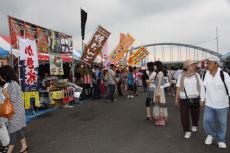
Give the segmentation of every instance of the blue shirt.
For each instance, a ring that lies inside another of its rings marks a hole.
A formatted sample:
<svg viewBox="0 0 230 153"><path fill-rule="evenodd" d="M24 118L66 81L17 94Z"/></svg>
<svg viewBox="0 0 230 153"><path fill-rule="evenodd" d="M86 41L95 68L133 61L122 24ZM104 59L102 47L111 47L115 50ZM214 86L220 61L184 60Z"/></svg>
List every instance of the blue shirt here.
<svg viewBox="0 0 230 153"><path fill-rule="evenodd" d="M128 73L128 77L127 75L128 79L127 83L128 81L128 85L134 85L134 78L132 73Z"/></svg>

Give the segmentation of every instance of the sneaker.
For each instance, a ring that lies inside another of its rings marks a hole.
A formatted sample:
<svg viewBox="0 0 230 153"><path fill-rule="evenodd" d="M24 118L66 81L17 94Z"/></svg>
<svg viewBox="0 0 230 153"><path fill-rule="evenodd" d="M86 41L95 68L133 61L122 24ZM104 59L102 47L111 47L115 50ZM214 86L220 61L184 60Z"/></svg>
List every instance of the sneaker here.
<svg viewBox="0 0 230 153"><path fill-rule="evenodd" d="M192 126L192 132L197 132L198 131L197 126Z"/></svg>
<svg viewBox="0 0 230 153"><path fill-rule="evenodd" d="M74 108L74 106L70 105L68 105L68 108Z"/></svg>
<svg viewBox="0 0 230 153"><path fill-rule="evenodd" d="M205 141L206 146L207 145L211 145L213 140L213 137L210 135L208 135Z"/></svg>
<svg viewBox="0 0 230 153"><path fill-rule="evenodd" d="M130 98L134 98L133 94L132 96L131 94Z"/></svg>
<svg viewBox="0 0 230 153"><path fill-rule="evenodd" d="M191 136L191 132L185 132L184 138L187 139L189 139Z"/></svg>
<svg viewBox="0 0 230 153"><path fill-rule="evenodd" d="M62 105L62 108L68 108L68 105L66 103L63 107Z"/></svg>
<svg viewBox="0 0 230 153"><path fill-rule="evenodd" d="M218 147L221 149L226 149L227 147L225 142L218 142Z"/></svg>
<svg viewBox="0 0 230 153"><path fill-rule="evenodd" d="M130 95L128 95L127 98L130 98Z"/></svg>
<svg viewBox="0 0 230 153"><path fill-rule="evenodd" d="M160 123L159 121L160 126L165 126L166 124L164 120L160 120Z"/></svg>
<svg viewBox="0 0 230 153"><path fill-rule="evenodd" d="M160 126L160 121L159 120L155 120L155 124L156 126Z"/></svg>

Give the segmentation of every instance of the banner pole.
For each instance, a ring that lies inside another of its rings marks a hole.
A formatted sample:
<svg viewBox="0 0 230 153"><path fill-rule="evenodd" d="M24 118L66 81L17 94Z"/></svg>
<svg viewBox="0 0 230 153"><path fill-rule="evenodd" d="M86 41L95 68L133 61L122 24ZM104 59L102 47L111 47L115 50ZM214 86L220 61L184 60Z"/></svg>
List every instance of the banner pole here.
<svg viewBox="0 0 230 153"><path fill-rule="evenodd" d="M11 30L10 21L10 17L8 14L8 25L9 29L10 43L10 48L9 59L9 63L8 63L13 69L14 64L13 66L13 57L12 44L11 39L12 35L11 37Z"/></svg>
<svg viewBox="0 0 230 153"><path fill-rule="evenodd" d="M79 60L84 63L90 66L91 65L80 58ZM82 54L84 51L84 43L82 38Z"/></svg>
<svg viewBox="0 0 230 153"><path fill-rule="evenodd" d="M74 73L75 69L75 60L72 52L72 83L75 84L74 82L75 80L74 81L75 76L74 78L75 71Z"/></svg>

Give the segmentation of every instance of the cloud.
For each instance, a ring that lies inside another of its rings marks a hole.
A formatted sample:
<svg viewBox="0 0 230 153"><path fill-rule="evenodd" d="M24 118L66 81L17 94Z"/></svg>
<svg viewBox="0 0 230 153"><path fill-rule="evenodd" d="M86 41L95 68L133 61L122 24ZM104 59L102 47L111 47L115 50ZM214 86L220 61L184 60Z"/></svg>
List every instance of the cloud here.
<svg viewBox="0 0 230 153"><path fill-rule="evenodd" d="M86 35L85 43L89 40L96 27L100 24L112 33L109 44L109 49L112 50L118 42L120 32L130 32L136 39L136 46L138 45L157 42L176 42L195 43L215 38L215 30L218 26L220 41L220 51L230 51L229 40L228 36L230 35L230 8L230 0L205 0L201 1L195 0L186 1L182 0L141 0L114 0L110 1L106 0L41 0L1 0L0 11L0 16L1 20L0 25L0 32L4 34L8 34L8 29L7 14L8 14L35 24L72 35L74 39L74 48L81 49L80 22L80 6L88 12L88 20L86 26ZM215 40L214 42L205 43L200 45L214 50L216 46Z"/></svg>

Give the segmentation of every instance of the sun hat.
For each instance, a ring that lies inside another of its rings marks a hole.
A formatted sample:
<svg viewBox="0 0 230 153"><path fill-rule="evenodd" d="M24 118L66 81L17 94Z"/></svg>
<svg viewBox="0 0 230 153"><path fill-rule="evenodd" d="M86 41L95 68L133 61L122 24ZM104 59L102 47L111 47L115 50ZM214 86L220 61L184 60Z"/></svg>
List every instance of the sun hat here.
<svg viewBox="0 0 230 153"><path fill-rule="evenodd" d="M194 61L189 59L189 60L184 61L183 65L184 67L185 68L197 62Z"/></svg>

